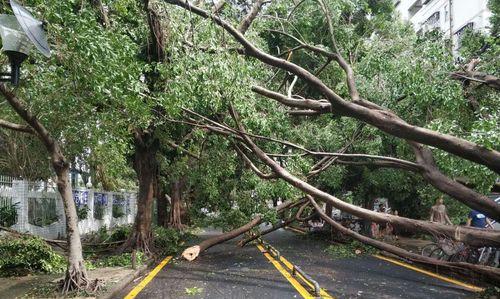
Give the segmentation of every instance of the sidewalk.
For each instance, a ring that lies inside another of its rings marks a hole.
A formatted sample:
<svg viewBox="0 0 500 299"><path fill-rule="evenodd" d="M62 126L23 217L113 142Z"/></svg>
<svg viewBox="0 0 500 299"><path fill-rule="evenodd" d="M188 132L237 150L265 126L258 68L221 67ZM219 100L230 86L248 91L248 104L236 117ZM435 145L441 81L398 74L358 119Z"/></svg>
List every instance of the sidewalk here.
<svg viewBox="0 0 500 299"><path fill-rule="evenodd" d="M62 274L51 274L49 275L34 275L19 277L0 278L0 298L5 299L29 297L31 298L40 296L33 296L33 293L38 294L43 294L43 298L56 298L56 294L51 291L60 279L64 278ZM99 268L94 270L88 271L89 279L99 279L104 280L105 290L97 295L100 298L105 298L117 291L116 288L122 288L121 283L128 280L129 281L133 280L136 276L144 267L140 267L138 271L128 267L106 267L104 268ZM88 297L78 297L81 298L95 298L96 296L90 296Z"/></svg>

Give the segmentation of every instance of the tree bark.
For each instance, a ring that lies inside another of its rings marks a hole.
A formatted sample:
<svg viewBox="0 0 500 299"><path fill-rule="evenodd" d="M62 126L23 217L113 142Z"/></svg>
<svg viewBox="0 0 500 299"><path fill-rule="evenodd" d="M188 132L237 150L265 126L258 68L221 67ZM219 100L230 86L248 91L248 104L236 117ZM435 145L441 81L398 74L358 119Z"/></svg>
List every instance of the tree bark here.
<svg viewBox="0 0 500 299"><path fill-rule="evenodd" d="M78 220L76 208L72 193L71 185L69 181L69 169L70 165L63 154L58 141L52 137L50 133L34 114L31 113L22 102L11 91L6 88L4 84L0 84L0 91L16 113L24 120L25 120L45 146L50 156L52 165L57 177L57 187L62 199L63 203L66 220L66 230L68 246L68 265L63 283L63 293L73 290L78 290L88 288L89 282L84 263L82 248L78 226Z"/></svg>
<svg viewBox="0 0 500 299"><path fill-rule="evenodd" d="M409 252L403 249L359 234L343 226L332 219L325 214L312 197L309 196L309 199L320 216L335 229L361 242L396 255L398 256L412 261L435 266L442 266L448 268L454 269L458 268L471 270L479 274L484 275L497 283L500 283L500 269L484 266L475 265L462 262L448 262L437 260L432 258Z"/></svg>
<svg viewBox="0 0 500 299"><path fill-rule="evenodd" d="M256 0L250 11L243 19L240 23L238 30L244 35L249 28L253 21L261 10L263 5L266 2L263 0Z"/></svg>
<svg viewBox="0 0 500 299"><path fill-rule="evenodd" d="M68 244L68 266L63 284L63 292L66 293L70 291L82 289L80 288L87 287L89 283L83 259L82 248L78 226L78 219L75 202L74 203L71 186L69 179L69 164L58 150L52 154L52 164L57 176L57 188L62 198L66 217L66 236Z"/></svg>
<svg viewBox="0 0 500 299"><path fill-rule="evenodd" d="M166 40L164 32L161 21L161 17L154 9L149 6L149 0L143 0L144 8L147 15L147 21L150 33L149 37L150 39L148 45L148 61L160 62L164 61L165 57L165 44Z"/></svg>
<svg viewBox="0 0 500 299"><path fill-rule="evenodd" d="M135 218L134 230L128 240L119 250L122 252L126 249L130 248L143 251L146 254L151 254L151 248L152 232L151 228L152 222L152 210L155 190L154 186L157 174L157 165L156 154L158 150L158 141L154 136L154 132L140 130L136 130L134 134L134 140L135 150L133 166L138 178L139 184L139 188L137 206L137 214Z"/></svg>
<svg viewBox="0 0 500 299"><path fill-rule="evenodd" d="M183 178L174 181L171 185L171 203L170 214L169 227L179 230L184 228L182 221L181 215L182 197L183 188L185 183Z"/></svg>
<svg viewBox="0 0 500 299"><path fill-rule="evenodd" d="M102 0L91 0L93 6L98 10L99 16L99 20L103 27L108 28L110 27L110 21L108 15L108 13L102 2Z"/></svg>
<svg viewBox="0 0 500 299"><path fill-rule="evenodd" d="M261 216L257 216L246 224L238 228L203 241L199 244L188 248L181 254L186 260L191 261L195 259L204 251L213 246L227 241L237 237L247 232L256 226L260 224L262 220ZM275 208L278 213L296 206L300 204L304 204L306 201L304 198L296 202L287 201Z"/></svg>
<svg viewBox="0 0 500 299"><path fill-rule="evenodd" d="M467 70L463 71L457 71L450 74L451 78L458 80L467 81L474 81L485 84L492 88L497 90L500 91L500 78L497 77L492 75L474 71L470 70Z"/></svg>
<svg viewBox="0 0 500 299"><path fill-rule="evenodd" d="M168 201L164 186L163 187L157 178L156 182L155 187L157 210L157 225L161 227L168 227L168 216L167 211L168 205Z"/></svg>

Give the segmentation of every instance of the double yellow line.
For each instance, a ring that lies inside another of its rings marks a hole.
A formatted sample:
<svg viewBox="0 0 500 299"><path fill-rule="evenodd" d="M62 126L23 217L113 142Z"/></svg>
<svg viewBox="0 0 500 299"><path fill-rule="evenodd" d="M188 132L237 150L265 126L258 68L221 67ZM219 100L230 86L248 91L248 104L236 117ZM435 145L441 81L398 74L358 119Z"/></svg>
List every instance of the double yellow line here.
<svg viewBox="0 0 500 299"><path fill-rule="evenodd" d="M264 255L275 267L292 285L302 297L308 299L317 297L312 294L307 290L304 287L295 277L290 274L293 270L293 266L287 259L282 256L279 257L279 261L272 257L260 243L257 247ZM312 284L299 273L297 271L296 275L310 288L314 289L314 285ZM325 290L321 289L320 292L320 298L333 299L335 298L328 294ZM288 270L282 267L281 262Z"/></svg>

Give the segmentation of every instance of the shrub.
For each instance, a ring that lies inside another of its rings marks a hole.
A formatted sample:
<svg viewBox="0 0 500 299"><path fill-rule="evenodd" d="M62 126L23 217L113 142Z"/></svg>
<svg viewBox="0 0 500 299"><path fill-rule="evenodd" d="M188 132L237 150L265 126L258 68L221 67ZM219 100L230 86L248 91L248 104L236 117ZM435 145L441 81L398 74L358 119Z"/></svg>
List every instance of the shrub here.
<svg viewBox="0 0 500 299"><path fill-rule="evenodd" d="M110 233L109 239L107 239L111 242L116 241L126 240L132 232L132 226L128 225L129 226L120 226L113 229Z"/></svg>
<svg viewBox="0 0 500 299"><path fill-rule="evenodd" d="M0 206L0 225L1 225L5 227L9 227L13 225L17 222L17 207L18 203L14 203L16 204L11 204L3 206Z"/></svg>
<svg viewBox="0 0 500 299"><path fill-rule="evenodd" d="M132 260L131 253L122 253L124 254L110 256L97 260L92 263L95 267L124 267L131 266L132 264ZM137 251L136 254L136 261L138 265L142 264L144 263L146 259L145 255L141 251Z"/></svg>
<svg viewBox="0 0 500 299"><path fill-rule="evenodd" d="M89 210L88 206L84 205L86 206L77 207L77 216L79 220L82 220L87 219Z"/></svg>
<svg viewBox="0 0 500 299"><path fill-rule="evenodd" d="M350 258L359 256L366 255L376 254L379 250L375 248L360 242L356 240L352 240L351 242L344 244L331 245L327 247L326 252L330 254L333 258L337 259L344 258Z"/></svg>
<svg viewBox="0 0 500 299"><path fill-rule="evenodd" d="M175 229L160 227L156 227L153 229L154 239L154 247L158 250L160 254L167 255L175 253L180 250L181 242L181 233Z"/></svg>
<svg viewBox="0 0 500 299"><path fill-rule="evenodd" d="M15 275L24 274L32 272L55 273L63 272L66 267L66 259L57 253L45 242L41 238L29 236L17 237L8 236L0 239L0 276Z"/></svg>
<svg viewBox="0 0 500 299"><path fill-rule="evenodd" d="M120 218L124 216L125 216L124 206L118 205L113 204L112 209L112 217L115 218Z"/></svg>

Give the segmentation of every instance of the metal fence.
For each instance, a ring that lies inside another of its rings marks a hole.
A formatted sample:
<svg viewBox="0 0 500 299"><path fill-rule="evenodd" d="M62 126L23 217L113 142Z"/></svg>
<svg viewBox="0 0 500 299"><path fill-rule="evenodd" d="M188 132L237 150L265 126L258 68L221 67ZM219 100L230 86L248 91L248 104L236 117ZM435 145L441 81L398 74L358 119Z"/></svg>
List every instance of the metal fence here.
<svg viewBox="0 0 500 299"><path fill-rule="evenodd" d="M63 238L66 233L66 224L62 200L53 183L49 182L33 182L0 175L0 225L9 226L21 232L26 232L46 238ZM121 225L133 223L137 209L135 192L109 192L82 188L73 189L73 197L77 209L79 230L82 235L98 230L102 227L110 228Z"/></svg>

